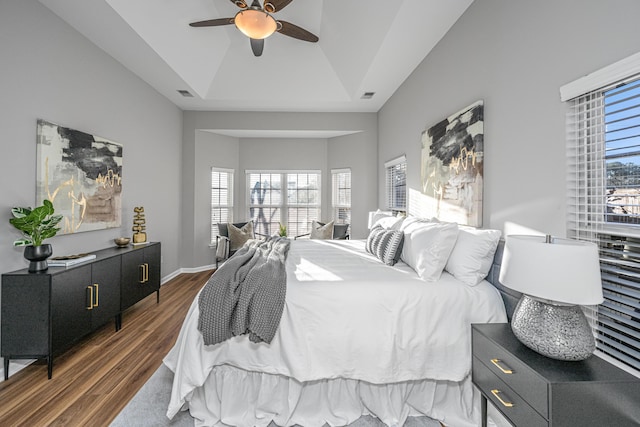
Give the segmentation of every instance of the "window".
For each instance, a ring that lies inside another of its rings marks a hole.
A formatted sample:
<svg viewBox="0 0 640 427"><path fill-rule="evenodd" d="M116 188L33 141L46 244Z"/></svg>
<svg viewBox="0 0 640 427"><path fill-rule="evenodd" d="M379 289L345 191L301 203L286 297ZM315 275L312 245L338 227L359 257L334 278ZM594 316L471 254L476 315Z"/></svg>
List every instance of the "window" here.
<svg viewBox="0 0 640 427"><path fill-rule="evenodd" d="M395 212L406 212L406 158L404 155L386 163L385 162L386 176L387 208Z"/></svg>
<svg viewBox="0 0 640 427"><path fill-rule="evenodd" d="M233 222L233 170L222 169L213 167L211 170L211 243L215 242L215 238L219 233L217 223Z"/></svg>
<svg viewBox="0 0 640 427"><path fill-rule="evenodd" d="M351 173L350 169L336 169L332 171L332 196L333 218L335 224L351 224Z"/></svg>
<svg viewBox="0 0 640 427"><path fill-rule="evenodd" d="M598 350L636 370L640 370L640 144L640 80L637 74L640 69L640 57L638 57L638 70L635 77L630 79L595 83L594 87L570 100L570 111L567 117L568 199L567 210L567 228L569 237L596 242L599 247L604 303L588 310L596 336ZM600 75L615 75L610 67L587 77L591 79ZM586 80L564 86L562 90L573 90ZM561 89L564 99L568 98Z"/></svg>
<svg viewBox="0 0 640 427"><path fill-rule="evenodd" d="M320 186L321 174L316 171L285 172L251 171L247 173L247 179L249 199L249 217L254 222L256 233L267 235L274 235L278 234L280 223L286 225L289 237L309 233L311 221L318 220L320 216L321 198ZM287 186L282 186L285 181Z"/></svg>

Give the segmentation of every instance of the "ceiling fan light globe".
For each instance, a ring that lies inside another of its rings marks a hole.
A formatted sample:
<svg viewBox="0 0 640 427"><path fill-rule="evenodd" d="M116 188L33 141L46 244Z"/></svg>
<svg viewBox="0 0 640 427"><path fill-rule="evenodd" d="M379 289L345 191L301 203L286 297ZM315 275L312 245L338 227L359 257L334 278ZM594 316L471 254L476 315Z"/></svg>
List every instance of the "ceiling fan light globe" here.
<svg viewBox="0 0 640 427"><path fill-rule="evenodd" d="M277 22L272 16L265 12L260 10L248 9L237 13L234 19L234 23L239 30L248 37L255 39L263 39L268 37L277 30Z"/></svg>

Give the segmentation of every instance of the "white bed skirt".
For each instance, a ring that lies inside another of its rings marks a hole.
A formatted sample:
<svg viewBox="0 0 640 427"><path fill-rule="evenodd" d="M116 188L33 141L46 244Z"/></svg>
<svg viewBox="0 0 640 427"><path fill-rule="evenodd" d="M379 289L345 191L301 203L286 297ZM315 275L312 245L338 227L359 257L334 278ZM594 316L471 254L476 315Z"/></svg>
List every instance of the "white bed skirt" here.
<svg viewBox="0 0 640 427"><path fill-rule="evenodd" d="M327 423L331 426L343 426L353 422L363 415L373 415L389 426L402 426L409 416L427 416L452 427L472 427L480 425L479 393L473 387L470 376L459 382L424 380L380 385L342 378L301 383L291 378L279 375L251 372L222 364L212 370L203 387L195 388L186 399L185 407L195 419L195 426L268 426L271 421L280 426L292 426L297 424L305 427L322 426Z"/></svg>

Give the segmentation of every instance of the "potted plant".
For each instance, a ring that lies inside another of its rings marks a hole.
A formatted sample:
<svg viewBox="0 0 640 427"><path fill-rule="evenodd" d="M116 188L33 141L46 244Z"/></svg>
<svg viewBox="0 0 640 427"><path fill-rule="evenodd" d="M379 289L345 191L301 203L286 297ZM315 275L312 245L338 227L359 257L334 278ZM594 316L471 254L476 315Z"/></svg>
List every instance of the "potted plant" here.
<svg viewBox="0 0 640 427"><path fill-rule="evenodd" d="M10 220L11 224L22 233L23 237L14 241L14 246L25 246L24 257L30 261L29 272L36 272L46 270L48 266L46 259L52 255L52 249L50 244L43 244L44 239L54 237L61 228L56 227L63 217L62 215L54 215L54 208L52 202L48 200L44 200L42 205L33 209L26 207L16 207L12 208L11 212L13 216Z"/></svg>
<svg viewBox="0 0 640 427"><path fill-rule="evenodd" d="M279 223L279 233L278 233L280 237L287 237L287 227L281 223Z"/></svg>

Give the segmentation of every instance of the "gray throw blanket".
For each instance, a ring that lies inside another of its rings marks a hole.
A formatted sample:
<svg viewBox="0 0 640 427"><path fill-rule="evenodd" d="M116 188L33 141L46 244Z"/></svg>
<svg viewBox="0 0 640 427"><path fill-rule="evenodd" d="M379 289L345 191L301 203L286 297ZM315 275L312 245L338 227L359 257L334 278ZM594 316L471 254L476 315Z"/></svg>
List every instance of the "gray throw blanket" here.
<svg viewBox="0 0 640 427"><path fill-rule="evenodd" d="M270 343L275 335L283 312L286 290L286 277L285 262L291 242L287 238L269 237L264 240L250 240L222 265L211 277L201 292L199 298L200 314L198 328L202 334L206 345L216 344L238 335L249 334L250 341Z"/></svg>

